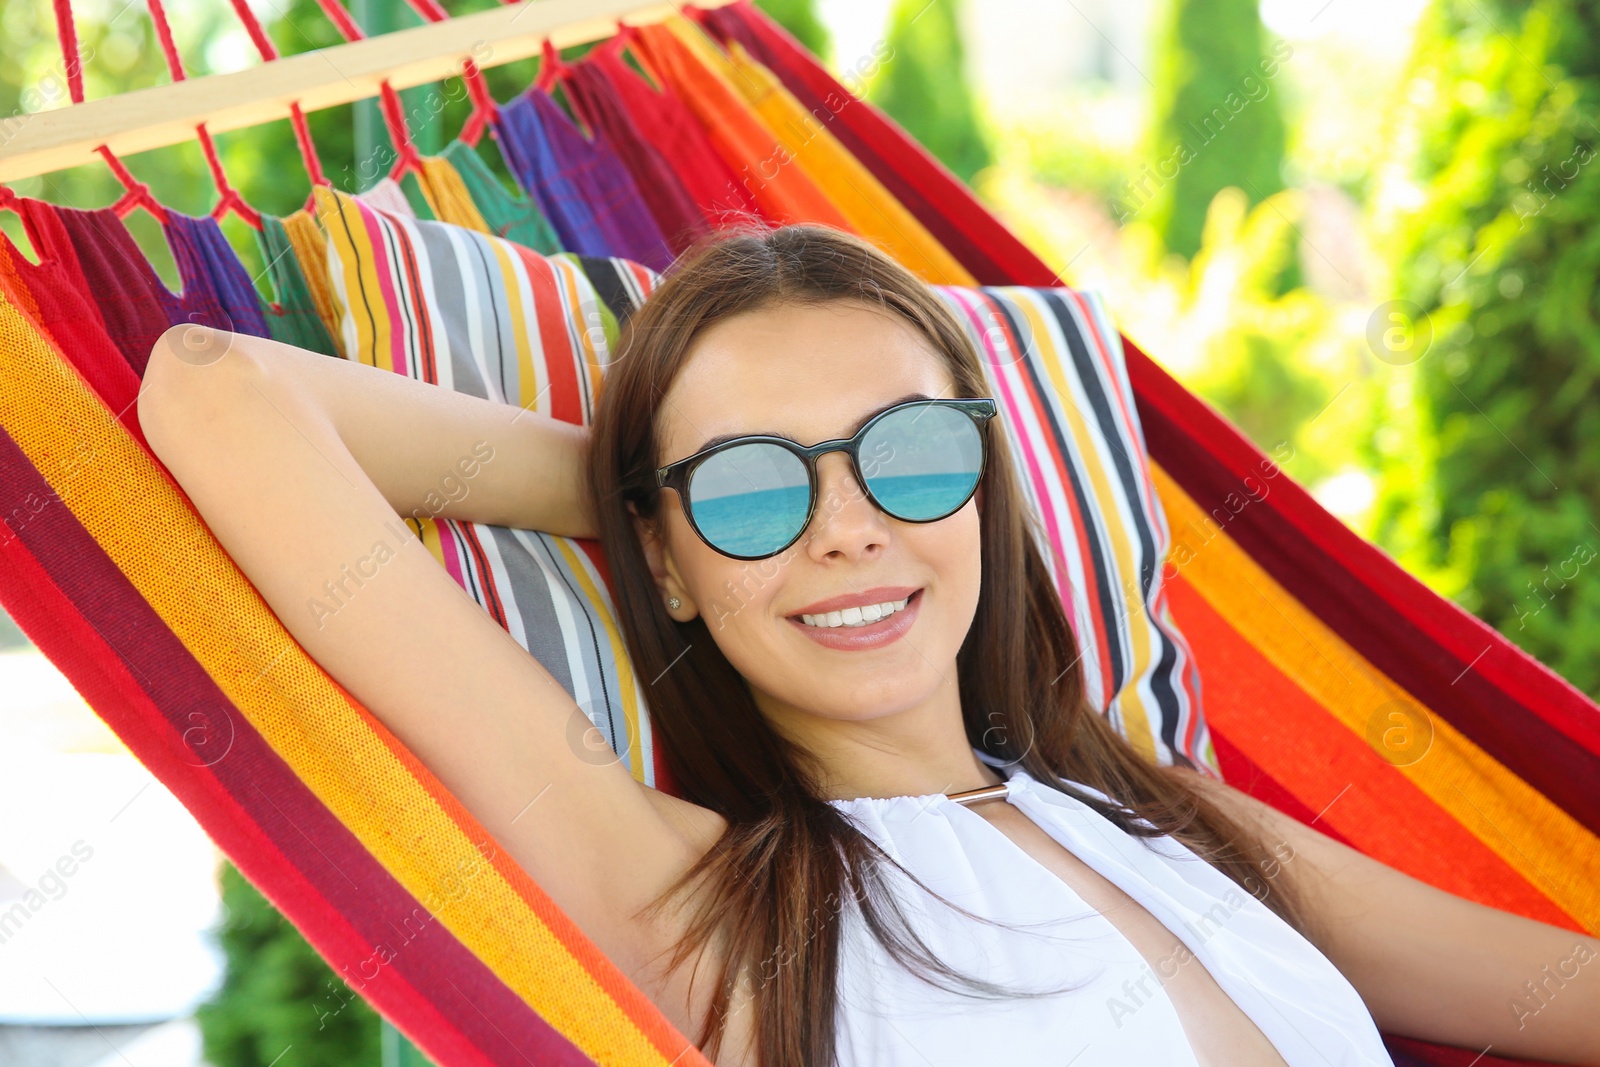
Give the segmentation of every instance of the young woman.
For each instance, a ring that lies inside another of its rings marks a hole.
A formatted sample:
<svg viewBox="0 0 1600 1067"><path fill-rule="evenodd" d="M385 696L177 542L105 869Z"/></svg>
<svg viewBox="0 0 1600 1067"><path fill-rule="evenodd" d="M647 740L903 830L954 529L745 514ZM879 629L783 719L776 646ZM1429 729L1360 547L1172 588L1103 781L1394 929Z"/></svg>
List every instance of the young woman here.
<svg viewBox="0 0 1600 1067"><path fill-rule="evenodd" d="M138 410L148 438L221 542L304 648L406 743L617 965L718 1065L1109 1064L1283 1065L1389 1063L1376 1028L1506 1055L1600 1065L1600 941L1463 900L1399 873L1196 771L1147 763L1084 702L1074 639L1038 551L977 355L954 318L924 283L862 241L820 227L726 234L687 253L625 328L589 431L379 370L244 336L175 327L153 352ZM621 764L570 745L573 699L415 544L398 552L331 618L307 601L450 478L466 488L427 510L451 518L602 539L629 653L648 690L654 728L686 799L640 787Z"/></svg>

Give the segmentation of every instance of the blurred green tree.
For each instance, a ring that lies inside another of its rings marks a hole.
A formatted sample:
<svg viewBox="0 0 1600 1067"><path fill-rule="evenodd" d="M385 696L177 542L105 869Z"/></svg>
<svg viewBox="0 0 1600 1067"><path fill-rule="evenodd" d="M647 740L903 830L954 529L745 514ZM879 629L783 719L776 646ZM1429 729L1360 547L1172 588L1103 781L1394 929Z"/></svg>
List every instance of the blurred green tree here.
<svg viewBox="0 0 1600 1067"><path fill-rule="evenodd" d="M875 53L882 59L866 79L868 97L964 181L970 184L975 174L993 162L991 147L979 117L967 72L960 23L962 5L959 0L896 0L889 15L887 35Z"/></svg>
<svg viewBox="0 0 1600 1067"><path fill-rule="evenodd" d="M1256 0L1168 0L1158 25L1154 84L1146 166L1127 180L1117 206L1121 221L1144 212L1170 251L1189 258L1199 250L1208 208L1221 188L1240 187L1253 205L1282 190L1286 132L1277 79L1282 63L1292 55L1292 47L1282 41L1268 42ZM1294 287L1292 277L1284 279L1283 290Z"/></svg>
<svg viewBox="0 0 1600 1067"><path fill-rule="evenodd" d="M380 1018L363 999L338 977L273 905L249 883L233 864L223 861L220 871L224 919L216 935L229 961L222 988L195 1013L202 1033L205 1060L217 1067L270 1067L292 1046L295 1067L375 1067L380 1061Z"/></svg>
<svg viewBox="0 0 1600 1067"><path fill-rule="evenodd" d="M1393 258L1397 304L1378 309L1374 351L1392 365L1389 414L1409 432L1377 437L1373 452L1385 476L1375 536L1399 559L1591 696L1600 697L1600 304L1594 280L1600 268L1600 8L1570 0L1524 3L1496 0L1436 0L1421 25L1394 142L1398 147L1383 202L1400 205L1381 220Z"/></svg>
<svg viewBox="0 0 1600 1067"><path fill-rule="evenodd" d="M816 12L815 0L756 0L756 6L780 24L814 55L826 64L832 61L832 45L831 36L825 24Z"/></svg>

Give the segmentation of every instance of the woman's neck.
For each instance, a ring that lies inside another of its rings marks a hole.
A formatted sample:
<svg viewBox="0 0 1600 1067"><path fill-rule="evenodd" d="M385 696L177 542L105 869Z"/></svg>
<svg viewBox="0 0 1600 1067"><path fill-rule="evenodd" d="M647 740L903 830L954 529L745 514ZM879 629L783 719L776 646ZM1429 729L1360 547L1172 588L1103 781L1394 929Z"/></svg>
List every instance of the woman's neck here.
<svg viewBox="0 0 1600 1067"><path fill-rule="evenodd" d="M867 718L841 718L790 707L779 707L757 694L757 705L784 737L814 756L823 773L819 794L824 800L925 795L958 792L1002 783L1004 779L976 756L966 734L959 694L954 686L942 686L919 705Z"/></svg>

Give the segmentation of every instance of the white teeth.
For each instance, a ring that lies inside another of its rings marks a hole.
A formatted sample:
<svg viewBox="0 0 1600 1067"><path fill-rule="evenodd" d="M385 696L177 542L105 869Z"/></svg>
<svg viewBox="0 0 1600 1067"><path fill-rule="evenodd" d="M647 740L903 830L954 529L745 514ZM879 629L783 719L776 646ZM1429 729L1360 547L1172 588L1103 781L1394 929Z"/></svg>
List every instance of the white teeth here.
<svg viewBox="0 0 1600 1067"><path fill-rule="evenodd" d="M863 626L878 621L906 607L910 597L898 601L850 608L818 615L801 615L802 622L806 625L826 628Z"/></svg>

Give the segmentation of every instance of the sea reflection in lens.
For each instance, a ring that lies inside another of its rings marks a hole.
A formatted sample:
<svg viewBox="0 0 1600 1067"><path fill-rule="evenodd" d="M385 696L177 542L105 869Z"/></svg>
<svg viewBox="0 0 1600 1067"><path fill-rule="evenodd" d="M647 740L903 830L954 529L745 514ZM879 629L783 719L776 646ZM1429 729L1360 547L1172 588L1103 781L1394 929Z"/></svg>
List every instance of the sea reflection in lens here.
<svg viewBox="0 0 1600 1067"><path fill-rule="evenodd" d="M777 552L800 532L806 519L810 489L806 467L799 457L778 445L755 443L724 449L699 465L689 479L688 493L694 521L703 536L720 551L736 556L763 556Z"/></svg>
<svg viewBox="0 0 1600 1067"><path fill-rule="evenodd" d="M929 521L945 517L960 508L973 493L982 468L981 430L970 416L960 410L929 404L902 409L874 425L862 443L863 465L869 490L886 511L906 521ZM870 466L864 461L869 455L875 458Z"/></svg>

